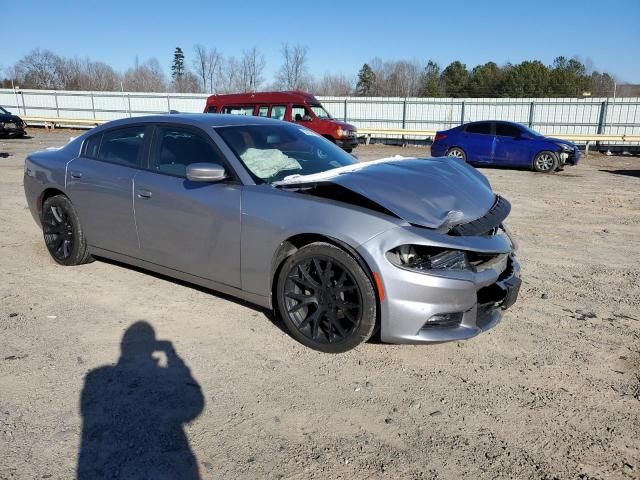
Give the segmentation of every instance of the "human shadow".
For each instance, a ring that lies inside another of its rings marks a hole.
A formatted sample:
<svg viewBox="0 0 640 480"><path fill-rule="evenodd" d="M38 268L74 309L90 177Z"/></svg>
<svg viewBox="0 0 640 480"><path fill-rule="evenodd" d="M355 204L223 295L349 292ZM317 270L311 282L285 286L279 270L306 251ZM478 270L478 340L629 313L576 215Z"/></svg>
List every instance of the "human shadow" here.
<svg viewBox="0 0 640 480"><path fill-rule="evenodd" d="M78 457L77 476L78 480L97 479L200 479L198 466L183 428L185 424L197 418L204 408L204 398L200 387L187 366L175 351L170 341L157 340L152 325L140 320L128 328L121 341L121 356L115 365L98 367L86 374L80 407L83 421L81 443Z"/></svg>

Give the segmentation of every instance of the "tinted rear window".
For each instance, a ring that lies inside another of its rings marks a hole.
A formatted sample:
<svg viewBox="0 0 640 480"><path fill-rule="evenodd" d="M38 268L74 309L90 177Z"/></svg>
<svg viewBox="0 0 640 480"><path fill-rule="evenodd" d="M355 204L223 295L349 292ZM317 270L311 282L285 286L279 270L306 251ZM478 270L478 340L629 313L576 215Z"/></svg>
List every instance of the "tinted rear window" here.
<svg viewBox="0 0 640 480"><path fill-rule="evenodd" d="M472 124L466 127L466 132L468 133L483 134L491 134L491 124L489 123L478 123L476 124Z"/></svg>
<svg viewBox="0 0 640 480"><path fill-rule="evenodd" d="M99 135L94 135L87 139L85 143L85 150L84 155L89 158L98 158L98 154L102 138L102 134L97 134Z"/></svg>
<svg viewBox="0 0 640 480"><path fill-rule="evenodd" d="M137 167L137 161L143 142L145 128L141 126L139 127L132 127L115 130L104 133L99 152L98 159L126 166Z"/></svg>

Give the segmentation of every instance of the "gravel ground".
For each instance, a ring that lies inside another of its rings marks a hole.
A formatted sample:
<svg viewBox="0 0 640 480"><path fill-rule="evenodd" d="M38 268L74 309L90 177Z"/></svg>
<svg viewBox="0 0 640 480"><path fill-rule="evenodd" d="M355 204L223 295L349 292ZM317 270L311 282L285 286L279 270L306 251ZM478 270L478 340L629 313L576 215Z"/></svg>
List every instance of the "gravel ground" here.
<svg viewBox="0 0 640 480"><path fill-rule="evenodd" d="M470 341L428 346L401 346L369 343L343 355L320 354L297 344L268 313L221 295L121 265L100 261L70 269L54 264L27 209L22 188L22 165L26 152L63 143L74 132L33 130L31 139L0 140L0 479L74 479L80 461L81 478L201 478L205 479L446 478L640 478L640 158L591 155L577 167L555 175L500 169L482 169L498 192L513 202L509 225L519 241L524 282L519 300L495 329ZM370 146L357 148L361 160L393 155L428 155L428 149ZM136 458L139 471L120 469L118 458ZM153 351L161 366L139 360Z"/></svg>

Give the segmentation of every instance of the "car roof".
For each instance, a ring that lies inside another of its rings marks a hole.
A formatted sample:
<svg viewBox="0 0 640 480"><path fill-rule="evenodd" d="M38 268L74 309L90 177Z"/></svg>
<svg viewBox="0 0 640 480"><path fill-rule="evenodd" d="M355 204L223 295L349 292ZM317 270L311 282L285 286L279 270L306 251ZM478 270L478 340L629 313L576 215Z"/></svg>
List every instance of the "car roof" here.
<svg viewBox="0 0 640 480"><path fill-rule="evenodd" d="M219 94L211 95L207 100L207 105L228 104L234 103L243 104L270 103L279 102L289 103L287 102L300 102L308 104L316 104L320 103L312 94L301 91L283 91L279 92L254 92L227 94Z"/></svg>
<svg viewBox="0 0 640 480"><path fill-rule="evenodd" d="M112 121L95 128L94 131L117 127L123 127L134 124L153 123L170 123L196 126L201 128L246 125L260 125L289 124L289 123L274 119L254 116L223 114L198 113L196 114L172 114L132 117Z"/></svg>
<svg viewBox="0 0 640 480"><path fill-rule="evenodd" d="M479 120L481 121L476 121L465 123L459 126L458 128L461 127L465 127L471 125L483 123L496 123L507 124L517 126L521 126L521 124L517 122L510 121L504 120Z"/></svg>

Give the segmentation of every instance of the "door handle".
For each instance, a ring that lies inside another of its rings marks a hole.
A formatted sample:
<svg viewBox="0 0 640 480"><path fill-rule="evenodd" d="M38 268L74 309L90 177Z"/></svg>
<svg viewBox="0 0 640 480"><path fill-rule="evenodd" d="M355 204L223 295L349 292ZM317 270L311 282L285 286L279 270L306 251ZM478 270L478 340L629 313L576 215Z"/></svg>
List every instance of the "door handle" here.
<svg viewBox="0 0 640 480"><path fill-rule="evenodd" d="M82 172L76 171L71 171L70 174L72 178L76 178L78 179L82 177Z"/></svg>
<svg viewBox="0 0 640 480"><path fill-rule="evenodd" d="M140 198L151 198L152 196L152 192L147 190L138 190L137 192L137 196Z"/></svg>

